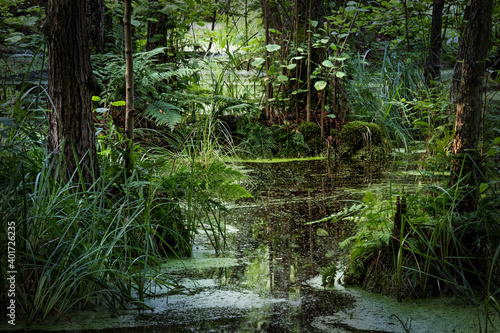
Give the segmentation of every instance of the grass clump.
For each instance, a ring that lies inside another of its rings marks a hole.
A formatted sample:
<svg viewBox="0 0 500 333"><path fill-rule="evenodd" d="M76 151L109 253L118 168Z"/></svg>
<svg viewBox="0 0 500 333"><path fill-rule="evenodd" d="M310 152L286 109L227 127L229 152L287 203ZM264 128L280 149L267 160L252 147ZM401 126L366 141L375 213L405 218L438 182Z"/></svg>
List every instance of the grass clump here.
<svg viewBox="0 0 500 333"><path fill-rule="evenodd" d="M404 198L383 200L368 192L363 200L363 208L354 220L358 227L355 234L341 243L341 247L350 249L350 259L344 283L361 285L368 290L394 296L417 297L439 293L462 294L474 299L477 290L486 290L488 285L494 290L498 290L499 282L498 277L490 280L485 272L497 272L499 257L492 256L498 249L500 241L499 225L487 211L480 211L473 214L461 214L453 213L454 203L447 194L436 187L428 187L424 191L413 194L405 194ZM396 212L401 205L405 206L398 220ZM429 197L427 191L432 191L434 195ZM483 260L473 260L473 258L483 258ZM443 208L448 214L442 214Z"/></svg>
<svg viewBox="0 0 500 333"><path fill-rule="evenodd" d="M94 182L87 184L77 174L70 180L64 177L67 173L63 161L47 153L44 143L46 130L42 115L35 111L11 113L8 127L3 127L0 158L0 207L4 213L0 217L0 225L4 230L14 221L16 230L16 315L29 321L42 320L52 316L68 318L69 311L85 306L102 306L118 312L122 308L146 309L145 298L154 294L156 287L179 288L160 268L165 259L190 254L192 240L198 225L203 225L216 251L223 252L225 236L223 213L224 203L250 194L236 183L244 176L223 163L215 154L216 148L212 140L213 126L203 125L204 130L180 128L163 133L156 130L156 140L135 144L133 169L125 170L123 164L124 141L121 134L111 122L101 129L96 143L100 170L93 175ZM7 234L0 233L0 275L3 282L0 288L0 299L3 304L9 300L7 296ZM164 146L151 146L154 141L162 141ZM16 110L24 108L22 101L14 106Z"/></svg>

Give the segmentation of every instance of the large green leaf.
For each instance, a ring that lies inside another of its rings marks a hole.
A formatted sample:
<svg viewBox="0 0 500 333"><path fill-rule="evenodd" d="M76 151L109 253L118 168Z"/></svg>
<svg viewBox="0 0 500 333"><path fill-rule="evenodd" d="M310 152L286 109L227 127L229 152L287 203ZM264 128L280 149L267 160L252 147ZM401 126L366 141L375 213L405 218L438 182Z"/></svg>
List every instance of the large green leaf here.
<svg viewBox="0 0 500 333"><path fill-rule="evenodd" d="M314 86L318 91L322 90L326 87L327 83L326 81L317 81Z"/></svg>
<svg viewBox="0 0 500 333"><path fill-rule="evenodd" d="M322 65L328 68L333 68L334 66L332 62L331 61L327 59L328 60L324 60L322 63Z"/></svg>
<svg viewBox="0 0 500 333"><path fill-rule="evenodd" d="M336 77L341 78L343 78L346 74L347 73L340 71L338 71L335 73Z"/></svg>
<svg viewBox="0 0 500 333"><path fill-rule="evenodd" d="M284 75L279 75L277 79L278 79L279 82L286 82L288 81L288 77Z"/></svg>
<svg viewBox="0 0 500 333"><path fill-rule="evenodd" d="M261 58L255 58L255 59L251 64L252 66L257 67L261 65L265 62L265 59Z"/></svg>
<svg viewBox="0 0 500 333"><path fill-rule="evenodd" d="M124 101L114 101L116 102L112 102L111 105L116 107L121 106L125 106L126 104L126 102Z"/></svg>
<svg viewBox="0 0 500 333"><path fill-rule="evenodd" d="M266 48L268 52L273 52L278 50L282 47L280 45L274 44L268 44L270 45L266 45Z"/></svg>

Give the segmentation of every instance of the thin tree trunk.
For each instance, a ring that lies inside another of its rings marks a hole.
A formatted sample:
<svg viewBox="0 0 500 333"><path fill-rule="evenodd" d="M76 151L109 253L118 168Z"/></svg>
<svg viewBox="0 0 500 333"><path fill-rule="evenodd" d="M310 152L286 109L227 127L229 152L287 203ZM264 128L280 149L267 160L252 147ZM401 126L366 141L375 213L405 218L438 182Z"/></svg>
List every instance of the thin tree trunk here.
<svg viewBox="0 0 500 333"><path fill-rule="evenodd" d="M307 71L307 97L306 104L306 121L310 122L311 112L311 97L312 93L311 80L311 71L312 49L312 42L311 38L312 25L311 21L312 13L312 0L309 0L309 9L308 14L309 20L308 43L308 48Z"/></svg>
<svg viewBox="0 0 500 333"><path fill-rule="evenodd" d="M409 32L408 25L408 18L407 5L406 0L402 0L402 3L404 7L405 15L405 31L407 43L407 51L409 54L410 50L410 46L409 35L408 30Z"/></svg>
<svg viewBox="0 0 500 333"><path fill-rule="evenodd" d="M48 0L46 10L46 18L43 26L43 30L47 40L48 54L48 92L51 98L51 103L47 106L53 111L48 113L49 130L47 139L48 151L61 158L67 171L62 175L63 180L76 180L79 169L84 182L88 184L94 182L94 176L98 177L98 171L95 140L95 129L93 121L91 103L91 91L93 87L95 78L91 69L87 27L87 0L64 1Z"/></svg>
<svg viewBox="0 0 500 333"><path fill-rule="evenodd" d="M211 30L209 31L213 32L214 31L217 19L217 7L216 7L213 12L211 20L212 20ZM211 49L213 44L213 37L210 37L210 39L209 44L207 48L206 53L210 52ZM217 5L218 4L218 0L215 0L215 4Z"/></svg>
<svg viewBox="0 0 500 333"><path fill-rule="evenodd" d="M433 80L441 76L440 68L441 66L440 58L442 39L442 21L443 11L445 0L434 0L433 5L432 17L431 26L430 36L429 57L427 65L424 74L427 85L429 85L431 80Z"/></svg>
<svg viewBox="0 0 500 333"><path fill-rule="evenodd" d="M479 176L478 170L480 161L477 150L480 130L482 107L483 75L485 71L485 61L489 50L492 21L493 0L471 0L469 16L462 42L459 46L459 52L464 56L461 65L461 76L458 94L455 125L455 132L452 144L452 152L455 157L451 179L452 184L462 186L465 192L464 197L457 207L457 211L472 211L476 209L478 196Z"/></svg>
<svg viewBox="0 0 500 333"><path fill-rule="evenodd" d="M245 38L245 46L248 46L248 12L249 14L248 7L248 0L245 0L244 11L244 28L245 34L244 32Z"/></svg>
<svg viewBox="0 0 500 333"><path fill-rule="evenodd" d="M311 20L317 21L320 28L323 24L325 13L323 0L310 0L278 1L260 0L263 14L263 24L267 34L267 39L266 44L280 44L282 47L279 52L282 59L289 59L291 55L290 50L292 40L295 45L294 55L299 56L300 54L296 48L301 44L306 44L312 37L309 31L312 27ZM309 56L302 60L298 59L294 59L297 65L296 70L286 74L292 76L285 88L285 95L291 95L291 90L296 91L286 107L288 109L295 109L295 115L298 120L300 110L305 109L309 109L309 121L313 107L314 100L308 102L308 94L310 99L315 98L310 94L314 94L314 80L309 80L312 71L312 67L318 61L320 52L322 51L311 46L305 48L309 49ZM269 29L275 29L280 33L274 33ZM309 75L306 74L309 67ZM303 92L298 93L300 88ZM283 42L279 43L278 38ZM268 94L269 99L272 94ZM270 85L271 92L273 87ZM310 91L309 95L306 90Z"/></svg>
<svg viewBox="0 0 500 333"><path fill-rule="evenodd" d="M324 127L324 118L325 108L326 92L326 88L322 90L321 95L321 111L320 109L321 114L320 119L320 124L321 136L323 140L325 138Z"/></svg>
<svg viewBox="0 0 500 333"><path fill-rule="evenodd" d="M169 19L167 15L159 11L157 11L153 16L156 20L154 21L150 20L147 24L147 35L146 50L151 51L159 47L167 47L167 24ZM167 52L157 54L158 63L160 64L169 63L169 58ZM150 8L159 8L157 2L149 1Z"/></svg>
<svg viewBox="0 0 500 333"><path fill-rule="evenodd" d="M268 45L269 43L269 7L268 0L264 0L263 4L264 14L265 41L265 44ZM266 118L270 120L270 106L269 102L271 91L271 85L270 80L266 77L266 94L265 98L266 104L265 108L266 114ZM267 76L270 68L269 61L269 53L266 47L265 52L265 58L266 74Z"/></svg>
<svg viewBox="0 0 500 333"><path fill-rule="evenodd" d="M125 71L126 87L126 102L125 125L125 134L127 141L125 156L125 166L126 170L130 170L132 167L133 153L134 125L134 93L133 70L132 44L131 27L131 14L132 10L131 5L131 0L125 0L124 21L125 47L126 73Z"/></svg>
<svg viewBox="0 0 500 333"><path fill-rule="evenodd" d="M298 38L299 32L299 22L298 5L298 1L300 0L295 0L295 10L294 14L295 22L295 32L294 36L295 48L295 56L298 57L299 55L298 44L299 36ZM299 70L302 66L302 59L295 59L298 63L295 69L295 76L296 80L295 89L296 93L300 88L300 80L298 79L300 76ZM295 96L294 101L295 99L295 119L297 123L299 119L299 111L298 92Z"/></svg>
<svg viewBox="0 0 500 333"><path fill-rule="evenodd" d="M465 47L461 47L464 45L463 37L464 38L466 22L469 20L470 10L470 5L466 6L462 22L462 30L459 36L459 47L457 51L456 61L455 63L450 92L450 102L453 106L456 104L459 92L462 73L462 68L464 56Z"/></svg>

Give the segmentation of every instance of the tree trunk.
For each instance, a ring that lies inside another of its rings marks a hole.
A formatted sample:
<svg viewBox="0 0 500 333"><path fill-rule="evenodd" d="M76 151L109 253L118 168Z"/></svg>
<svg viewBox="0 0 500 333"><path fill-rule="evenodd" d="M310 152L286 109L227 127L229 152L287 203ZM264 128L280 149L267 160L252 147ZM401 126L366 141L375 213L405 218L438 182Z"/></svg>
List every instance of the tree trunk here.
<svg viewBox="0 0 500 333"><path fill-rule="evenodd" d="M263 24L266 31L269 31L269 29L273 29L277 30L281 32L284 26L281 18L279 6L277 5L276 1L266 0L260 0L262 9L263 16ZM273 44L277 42L274 37L270 35L269 43Z"/></svg>
<svg viewBox="0 0 500 333"><path fill-rule="evenodd" d="M49 0L47 4L46 18L43 28L46 37L49 57L48 70L48 90L51 100L48 107L53 111L48 113L49 129L47 140L49 152L61 157L66 168L64 176L69 180L73 178L80 165L83 179L87 183L91 183L98 174L95 139L95 131L92 114L91 103L91 90L95 79L91 68L87 29L87 0L63 1Z"/></svg>
<svg viewBox="0 0 500 333"><path fill-rule="evenodd" d="M167 15L157 10L153 17L153 18L157 20L156 22L152 21L148 21L147 32L147 37L146 50L151 51L159 47L167 47L167 29L168 19ZM169 63L169 58L167 52L158 55L158 64ZM150 1L150 9L160 8L157 1Z"/></svg>
<svg viewBox="0 0 500 333"><path fill-rule="evenodd" d="M125 156L125 166L126 170L130 170L132 167L132 162L134 131L134 111L135 107L134 103L133 60L132 54L131 17L132 8L131 4L131 0L125 0L124 21L125 56L126 64L126 70L125 74L126 84L126 102L125 125L125 134L127 141Z"/></svg>
<svg viewBox="0 0 500 333"><path fill-rule="evenodd" d="M424 76L425 76L426 84L430 86L430 81L435 79L441 76L440 67L441 67L440 56L442 40L442 21L443 11L445 0L434 0L433 3L432 19L431 24L430 38L429 57L425 71Z"/></svg>
<svg viewBox="0 0 500 333"><path fill-rule="evenodd" d="M96 53L104 53L104 45L105 47L104 38L104 0L88 0L88 13L87 18L89 30L89 38L90 46L93 47Z"/></svg>
<svg viewBox="0 0 500 333"><path fill-rule="evenodd" d="M402 0L402 4L404 9L405 15L405 31L407 48L407 52L410 53L410 42L409 38L408 19L408 12L406 0Z"/></svg>
<svg viewBox="0 0 500 333"><path fill-rule="evenodd" d="M479 156L477 150L481 119L483 78L485 70L485 62L490 45L490 38L492 26L492 20L493 0L471 0L467 25L458 52L464 56L460 68L461 77L458 91L454 138L452 145L452 152L455 157L451 178L452 184L457 184L461 180L460 185L464 185L465 195L457 208L458 211L475 211L478 195L478 188L479 184L478 177Z"/></svg>
<svg viewBox="0 0 500 333"><path fill-rule="evenodd" d="M314 0L309 0L309 9L308 11L309 17L308 42L307 40L308 50L306 79L307 85L306 108L306 121L309 122L311 117L311 100L313 92L312 91L311 72L312 50L312 32L313 28L311 23L312 19L312 1Z"/></svg>
<svg viewBox="0 0 500 333"><path fill-rule="evenodd" d="M212 34L214 30L216 25L217 19L217 8L219 7L216 7L216 9L214 9L211 19L211 23L212 23L210 31ZM213 44L213 37L210 37L210 39L209 44L207 48L206 53L210 52L211 49ZM245 16L245 33L247 33L246 26L247 28L247 16ZM218 0L215 0L215 4L217 5L218 4Z"/></svg>
<svg viewBox="0 0 500 333"><path fill-rule="evenodd" d="M465 32L464 33L465 28L464 27L469 20L470 6L467 4L464 14L462 22L461 34L459 36L459 47L457 53L453 76L452 75L452 80L450 92L450 104L456 104L461 82L462 70L462 63L464 56L465 47L461 46L465 44L463 40Z"/></svg>

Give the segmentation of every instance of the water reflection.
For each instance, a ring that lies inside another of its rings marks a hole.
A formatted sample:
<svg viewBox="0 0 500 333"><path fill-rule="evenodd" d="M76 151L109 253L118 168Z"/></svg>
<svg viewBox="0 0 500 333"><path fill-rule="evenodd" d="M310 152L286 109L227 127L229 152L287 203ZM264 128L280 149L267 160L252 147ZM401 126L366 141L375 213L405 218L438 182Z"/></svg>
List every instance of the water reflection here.
<svg viewBox="0 0 500 333"><path fill-rule="evenodd" d="M387 163L328 162L324 160L266 164L246 163L241 166L248 171L250 178L246 187L253 193L254 199L243 200L231 208L228 220L228 247L224 256L216 256L207 239L200 233L192 258L181 261L171 261L164 267L165 273L187 288L176 292L160 290L145 303L153 309L139 314L135 311L122 311L119 316L103 311L79 312L71 316L72 323L59 321L52 329L86 332L98 330L102 333L121 332L332 332L402 332L403 328L394 315L404 321L413 321L412 332L467 332L478 331L474 323L479 318L472 309L452 305L449 300L428 301L416 300L400 303L383 296L370 294L354 289L332 288L327 290L321 286L320 270L339 258L338 243L350 234L349 223L328 223L306 224L333 214L353 203L345 200L360 200L367 190L376 192L387 183ZM392 180L396 183L408 185L408 179ZM33 328L39 331L47 326Z"/></svg>
<svg viewBox="0 0 500 333"><path fill-rule="evenodd" d="M240 165L250 174L246 188L254 195L254 199L243 200L231 208L228 220L228 246L223 257L217 257L211 248L209 241L200 233L192 258L181 262L171 261L165 266L165 273L187 288L178 292L156 291L159 296L151 298L146 302L153 310L140 313L123 311L119 317L102 311L74 314L71 324L59 325L57 329L80 329L84 327L98 329L102 332L313 332L323 331L314 328L314 322L318 317L330 316L354 307L354 299L350 294L334 289L327 290L321 287L320 270L339 258L338 243L350 232L347 225L327 223L306 224L330 215L351 204L345 200L362 199L364 189L381 182L388 164L331 162L317 160L267 164L247 163ZM356 330L341 324L328 324L338 332L356 332Z"/></svg>
<svg viewBox="0 0 500 333"><path fill-rule="evenodd" d="M268 164L252 163L243 164L249 175L248 187L255 199L244 199L231 209L228 224L235 227L237 232L229 234L227 254L235 259L234 265L213 267L201 263L209 259L214 266L218 266L221 258L215 258L200 239L192 261L195 268L188 266L171 274L177 274L180 279L190 276L196 283L191 289L193 296L177 295L169 298L169 303L163 306L155 305L157 315L147 314L147 317L177 332L316 332L311 323L320 316L329 316L353 307L354 301L353 296L334 289L327 290L321 287L320 269L338 259L338 243L350 232L347 225L327 223L307 224L335 213L353 203L344 200L362 199L362 191L352 192L354 188L365 188L382 179L386 164L351 163L347 165L319 160ZM355 332L355 330L344 330L339 323L339 332ZM182 283L187 284L191 283L184 279Z"/></svg>
<svg viewBox="0 0 500 333"><path fill-rule="evenodd" d="M291 301L286 303L280 302L271 303L267 318L259 318L265 324L264 332L304 332L311 329L311 322L315 317L328 315L352 306L352 299L336 290L324 290L311 287L308 281L318 277L321 268L327 266L337 258L339 240L345 238L346 229L337 224L326 223L307 224L307 222L318 220L337 212L349 203L344 199L354 199L352 192L346 192L343 188L370 186L374 180L379 181L385 168L384 164L352 163L348 165L323 161L298 161L285 163L246 165L251 168L251 182L248 187L255 196L255 206L244 205L240 208L233 208L233 223L241 230L236 238L236 252L249 259L244 275L248 286L261 292L265 290L273 299L285 299ZM247 251L240 250L252 245Z"/></svg>

